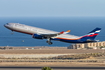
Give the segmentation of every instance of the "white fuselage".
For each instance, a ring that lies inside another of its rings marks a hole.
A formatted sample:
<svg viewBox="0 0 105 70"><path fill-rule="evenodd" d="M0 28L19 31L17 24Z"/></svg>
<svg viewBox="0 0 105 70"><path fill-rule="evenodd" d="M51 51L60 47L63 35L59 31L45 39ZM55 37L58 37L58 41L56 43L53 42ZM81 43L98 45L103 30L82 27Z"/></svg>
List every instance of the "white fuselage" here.
<svg viewBox="0 0 105 70"><path fill-rule="evenodd" d="M8 23L4 25L5 27L13 31L24 33L32 35L35 34L54 34L59 32L49 30L36 27L24 25L25 24L13 23ZM63 35L59 35L55 37L68 38L73 39L78 38L80 37L72 35L66 34L61 34Z"/></svg>

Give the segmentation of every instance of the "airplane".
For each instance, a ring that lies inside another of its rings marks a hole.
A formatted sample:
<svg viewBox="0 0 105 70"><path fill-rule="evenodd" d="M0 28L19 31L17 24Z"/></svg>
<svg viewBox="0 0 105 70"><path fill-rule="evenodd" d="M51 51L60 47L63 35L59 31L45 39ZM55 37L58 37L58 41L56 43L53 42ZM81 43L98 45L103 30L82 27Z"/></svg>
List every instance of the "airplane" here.
<svg viewBox="0 0 105 70"><path fill-rule="evenodd" d="M101 28L98 28L98 27L93 30L87 34L83 36L76 36L68 34L66 34L70 32L70 30L68 30L64 32L65 31L59 32L49 30L36 27L30 26L24 24L16 23L8 23L4 25L4 26L12 31L23 33L27 34L32 35L33 38L38 39L47 39L46 43L47 42L50 46L52 44L51 40L62 41L62 42L73 43L85 43L96 42L98 41L94 40L95 38L101 30Z"/></svg>

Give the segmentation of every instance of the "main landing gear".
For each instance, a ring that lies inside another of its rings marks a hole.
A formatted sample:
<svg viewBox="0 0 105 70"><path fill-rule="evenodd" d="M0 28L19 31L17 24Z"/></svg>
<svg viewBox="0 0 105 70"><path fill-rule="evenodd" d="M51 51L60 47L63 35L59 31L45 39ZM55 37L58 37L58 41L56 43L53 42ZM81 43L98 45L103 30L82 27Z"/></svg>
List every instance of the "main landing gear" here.
<svg viewBox="0 0 105 70"><path fill-rule="evenodd" d="M52 43L50 38L48 38L46 42L50 45L52 44L54 43Z"/></svg>

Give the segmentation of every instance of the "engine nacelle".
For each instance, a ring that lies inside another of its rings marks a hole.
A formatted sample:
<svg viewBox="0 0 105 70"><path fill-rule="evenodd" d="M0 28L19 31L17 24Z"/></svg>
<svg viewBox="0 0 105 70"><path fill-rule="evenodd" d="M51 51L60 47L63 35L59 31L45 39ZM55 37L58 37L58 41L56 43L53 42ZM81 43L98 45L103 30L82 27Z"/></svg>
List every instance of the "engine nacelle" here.
<svg viewBox="0 0 105 70"><path fill-rule="evenodd" d="M41 35L35 34L34 33L33 38L39 39L43 39L43 37Z"/></svg>

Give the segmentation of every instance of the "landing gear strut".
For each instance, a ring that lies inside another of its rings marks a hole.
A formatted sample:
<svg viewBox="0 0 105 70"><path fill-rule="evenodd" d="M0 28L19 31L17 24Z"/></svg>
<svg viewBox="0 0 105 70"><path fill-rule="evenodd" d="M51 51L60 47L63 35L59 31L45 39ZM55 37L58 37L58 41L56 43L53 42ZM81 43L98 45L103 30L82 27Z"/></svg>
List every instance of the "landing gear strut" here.
<svg viewBox="0 0 105 70"><path fill-rule="evenodd" d="M50 38L48 38L46 42L50 45L52 44L54 43L52 43Z"/></svg>
<svg viewBox="0 0 105 70"><path fill-rule="evenodd" d="M14 32L14 31L12 31L11 33L13 36Z"/></svg>

